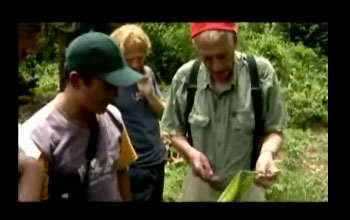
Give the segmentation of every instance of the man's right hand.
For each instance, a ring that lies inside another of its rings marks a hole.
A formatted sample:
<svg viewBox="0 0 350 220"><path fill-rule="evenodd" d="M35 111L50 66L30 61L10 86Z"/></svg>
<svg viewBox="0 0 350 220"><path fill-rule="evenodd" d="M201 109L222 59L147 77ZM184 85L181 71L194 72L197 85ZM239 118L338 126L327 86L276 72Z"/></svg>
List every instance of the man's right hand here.
<svg viewBox="0 0 350 220"><path fill-rule="evenodd" d="M185 136L181 135L177 135L175 136L170 136L170 139L173 145L183 156L186 161L190 166L194 174L200 178L204 181L208 182L209 181L214 181L219 180L219 176L215 174L214 173L206 156L201 152L197 150L189 144Z"/></svg>
<svg viewBox="0 0 350 220"><path fill-rule="evenodd" d="M193 148L191 149L193 149L189 156L189 163L192 169L193 173L204 181L209 181L218 180L218 176L215 174L214 173L206 156L201 152Z"/></svg>

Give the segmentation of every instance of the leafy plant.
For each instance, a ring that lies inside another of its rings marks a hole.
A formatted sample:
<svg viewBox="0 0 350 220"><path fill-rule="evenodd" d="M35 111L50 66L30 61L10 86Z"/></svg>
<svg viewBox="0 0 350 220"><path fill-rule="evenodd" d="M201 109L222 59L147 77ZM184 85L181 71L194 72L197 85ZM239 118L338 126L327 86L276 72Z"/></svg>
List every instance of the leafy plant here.
<svg viewBox="0 0 350 220"><path fill-rule="evenodd" d="M191 41L189 34L189 25L186 23L139 23L149 37L151 41L152 45L152 52L148 58L147 62L152 68L157 76L157 78L163 80L167 83L170 83L173 76L176 72L178 68L182 65L195 57L195 53Z"/></svg>
<svg viewBox="0 0 350 220"><path fill-rule="evenodd" d="M183 181L185 177L186 171L186 164L183 162L179 162L181 163L176 163L166 167L165 172L164 190L163 195L163 200L168 202L172 202L179 201L181 196L181 192Z"/></svg>
<svg viewBox="0 0 350 220"><path fill-rule="evenodd" d="M307 47L300 43L296 44L286 40L284 36L279 34L274 30L273 25L263 25L263 32L260 27L258 32L253 31L248 23L241 23L239 26L239 39L241 39L240 46L241 50L247 53L265 57L270 60L277 74L287 107L290 120L290 126L295 127L306 127L311 123L315 122L328 125L328 57L317 54L313 49Z"/></svg>
<svg viewBox="0 0 350 220"><path fill-rule="evenodd" d="M287 170L283 170L278 176L275 183L270 187L266 189L266 198L268 201L291 202L323 201L325 201L329 199L324 197L322 193L324 189L320 180L315 177L309 175L305 175Z"/></svg>

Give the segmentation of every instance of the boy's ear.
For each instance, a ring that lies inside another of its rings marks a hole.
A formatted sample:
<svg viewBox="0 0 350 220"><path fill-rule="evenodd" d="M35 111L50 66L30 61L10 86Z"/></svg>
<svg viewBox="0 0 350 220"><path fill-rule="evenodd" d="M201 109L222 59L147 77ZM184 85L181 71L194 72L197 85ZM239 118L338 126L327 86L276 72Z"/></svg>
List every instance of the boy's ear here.
<svg viewBox="0 0 350 220"><path fill-rule="evenodd" d="M76 71L72 71L71 73L70 71L68 82L69 80L69 84L74 88L79 88L80 84L79 86L79 82L81 78L81 77Z"/></svg>

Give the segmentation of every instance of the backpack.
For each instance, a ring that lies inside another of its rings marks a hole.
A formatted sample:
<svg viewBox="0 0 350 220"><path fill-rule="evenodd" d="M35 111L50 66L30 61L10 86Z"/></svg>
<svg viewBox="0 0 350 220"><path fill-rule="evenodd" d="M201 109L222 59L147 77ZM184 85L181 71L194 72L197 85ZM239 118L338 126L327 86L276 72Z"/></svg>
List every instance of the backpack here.
<svg viewBox="0 0 350 220"><path fill-rule="evenodd" d="M247 55L247 60L251 83L251 93L254 111L255 121L255 127L253 137L253 148L251 158L251 170L254 170L258 158L260 153L261 147L261 139L263 135L263 129L264 121L262 117L262 92L259 83L259 79L257 67L255 59L252 55ZM190 127L188 120L189 114L191 111L194 103L194 99L197 88L197 78L199 69L201 62L199 59L196 59L190 70L189 83L187 90L187 103L185 111L185 121L186 125L185 127L187 134L187 139L191 146L193 144Z"/></svg>

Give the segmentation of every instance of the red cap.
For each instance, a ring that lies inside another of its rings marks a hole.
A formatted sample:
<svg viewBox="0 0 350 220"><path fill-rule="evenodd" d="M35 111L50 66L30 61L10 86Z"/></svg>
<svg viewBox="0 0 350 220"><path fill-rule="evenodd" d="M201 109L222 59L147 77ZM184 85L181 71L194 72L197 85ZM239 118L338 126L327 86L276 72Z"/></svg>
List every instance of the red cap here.
<svg viewBox="0 0 350 220"><path fill-rule="evenodd" d="M237 33L238 29L235 25L235 22L197 22L193 23L190 23L190 32L191 38L193 38L204 31L211 30L221 30L230 31L236 33Z"/></svg>

